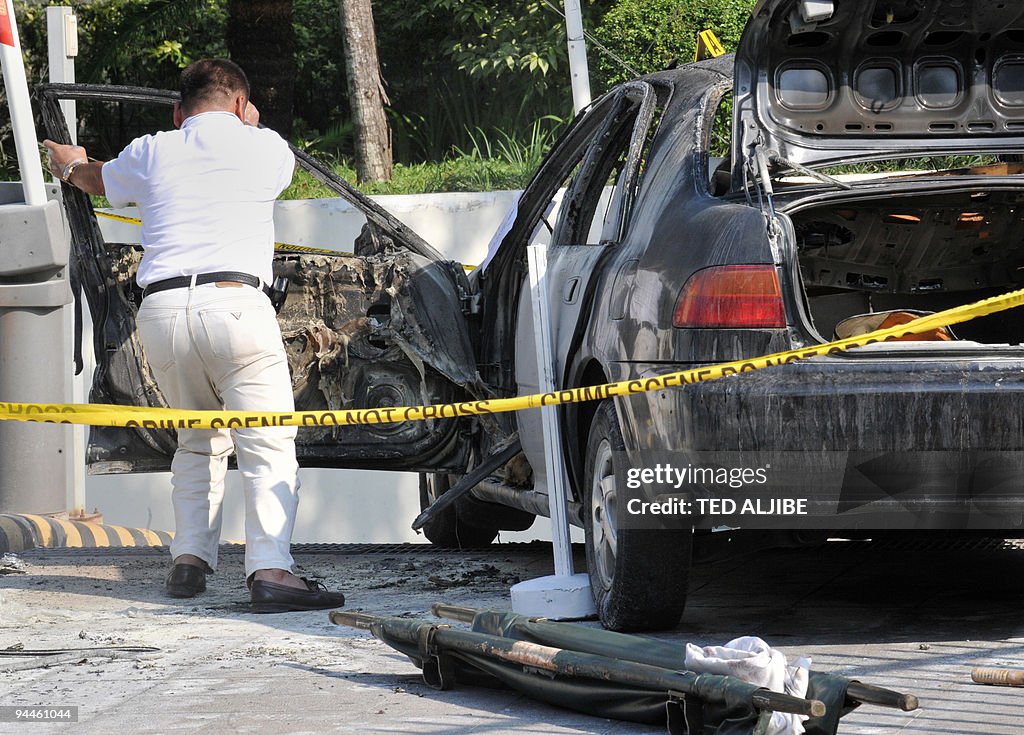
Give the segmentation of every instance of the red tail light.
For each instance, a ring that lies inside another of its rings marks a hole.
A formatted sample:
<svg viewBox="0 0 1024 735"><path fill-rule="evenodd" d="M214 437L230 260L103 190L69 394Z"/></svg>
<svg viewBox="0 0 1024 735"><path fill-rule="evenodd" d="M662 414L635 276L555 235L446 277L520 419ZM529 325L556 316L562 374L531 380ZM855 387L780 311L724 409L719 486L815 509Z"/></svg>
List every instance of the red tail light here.
<svg viewBox="0 0 1024 735"><path fill-rule="evenodd" d="M698 271L690 277L680 292L673 318L674 327L721 328L781 328L786 326L785 315L777 272L773 265L732 265L711 267Z"/></svg>

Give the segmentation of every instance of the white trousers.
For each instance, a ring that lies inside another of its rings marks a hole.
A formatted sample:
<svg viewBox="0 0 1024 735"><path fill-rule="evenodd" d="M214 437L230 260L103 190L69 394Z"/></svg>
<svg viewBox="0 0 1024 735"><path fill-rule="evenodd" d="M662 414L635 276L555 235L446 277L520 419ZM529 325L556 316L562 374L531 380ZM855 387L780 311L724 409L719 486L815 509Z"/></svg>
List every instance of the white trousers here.
<svg viewBox="0 0 1024 735"><path fill-rule="evenodd" d="M266 295L250 286L226 287L208 284L159 292L145 297L137 315L137 324L144 351L158 385L171 408L292 412L294 407L289 370L276 315ZM247 576L260 569L293 569L290 543L298 501L298 482L294 426L227 430L178 429L178 447L172 462L172 499L177 530L170 549L173 558L192 553L216 569L227 461L234 447L243 481L245 501L245 564Z"/></svg>

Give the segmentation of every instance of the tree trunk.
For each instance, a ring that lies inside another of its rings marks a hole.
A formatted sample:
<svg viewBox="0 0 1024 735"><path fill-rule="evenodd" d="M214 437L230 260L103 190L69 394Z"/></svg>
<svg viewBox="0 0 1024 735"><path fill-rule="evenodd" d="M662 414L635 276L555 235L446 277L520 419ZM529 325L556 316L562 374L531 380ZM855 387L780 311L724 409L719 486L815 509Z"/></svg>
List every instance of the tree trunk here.
<svg viewBox="0 0 1024 735"><path fill-rule="evenodd" d="M250 80L252 101L260 111L261 123L288 138L293 131L293 102L296 71L292 0L229 0L229 14L225 39L232 59L245 71Z"/></svg>
<svg viewBox="0 0 1024 735"><path fill-rule="evenodd" d="M340 0L340 6L348 95L354 123L357 176L360 182L390 180L392 173L392 147L390 130L384 107L388 102L381 76L370 0Z"/></svg>

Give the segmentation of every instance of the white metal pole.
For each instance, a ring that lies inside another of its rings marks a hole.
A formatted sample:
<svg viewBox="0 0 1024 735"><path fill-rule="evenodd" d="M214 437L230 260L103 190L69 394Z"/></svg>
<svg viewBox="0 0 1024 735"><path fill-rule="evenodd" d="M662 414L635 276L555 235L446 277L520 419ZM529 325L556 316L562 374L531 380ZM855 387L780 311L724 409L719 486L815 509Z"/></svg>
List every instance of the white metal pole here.
<svg viewBox="0 0 1024 735"><path fill-rule="evenodd" d="M24 65L13 7L13 0L0 0L0 58L18 161L26 205L35 206L45 205L46 199L38 141L36 137Z"/></svg>
<svg viewBox="0 0 1024 735"><path fill-rule="evenodd" d="M70 7L62 6L49 6L46 10L49 68L49 81L55 83L75 83L75 58L78 53L77 19ZM64 100L59 103L66 120L72 143L77 144L77 117L76 102L72 100Z"/></svg>
<svg viewBox="0 0 1024 735"><path fill-rule="evenodd" d="M77 19L70 7L62 6L49 6L46 10L49 70L49 81L56 83L75 83L75 58L78 53ZM85 465L87 427L77 426L72 428L71 459L67 464L68 509L75 515L86 512L86 488ZM91 378L92 370L84 370L81 375L75 376L72 369L66 371L66 388L74 403L85 403L87 399L87 380ZM60 106L65 118L72 143L77 144L77 110L75 100L62 100ZM74 343L74 329L65 329L65 352L63 365L73 365ZM64 306L65 325L74 325L74 304ZM83 335L83 344L92 344L87 335ZM88 309L82 317L89 321Z"/></svg>
<svg viewBox="0 0 1024 735"><path fill-rule="evenodd" d="M557 406L545 406L541 408L548 484L548 499L553 546L553 559L556 576L573 576L572 555L569 534L565 477L566 471L561 445ZM549 393L555 391L554 364L551 344L550 313L548 301L547 252L545 246L534 246L527 247L530 286L533 304L535 342L540 393Z"/></svg>
<svg viewBox="0 0 1024 735"><path fill-rule="evenodd" d="M554 575L526 580L511 587L512 609L520 614L558 619L578 619L593 616L596 611L588 573L574 574L568 521L566 472L556 406L541 407L549 513L553 547ZM539 388L544 393L553 392L555 384L547 271L547 249L543 246L529 246L527 250Z"/></svg>
<svg viewBox="0 0 1024 735"><path fill-rule="evenodd" d="M591 92L584 34L582 20L581 8L579 0L564 0L564 6L566 21L569 63L574 109L577 114L591 102Z"/></svg>

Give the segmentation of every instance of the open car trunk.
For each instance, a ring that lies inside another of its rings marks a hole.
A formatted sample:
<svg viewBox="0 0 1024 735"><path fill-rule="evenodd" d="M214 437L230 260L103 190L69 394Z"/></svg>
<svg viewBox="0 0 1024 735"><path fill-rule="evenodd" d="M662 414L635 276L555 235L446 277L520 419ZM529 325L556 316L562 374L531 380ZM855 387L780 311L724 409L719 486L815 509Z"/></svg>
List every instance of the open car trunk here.
<svg viewBox="0 0 1024 735"><path fill-rule="evenodd" d="M1024 196L1024 94L1024 6L990 0L761 0L754 9L736 51L732 148L733 186L761 208L770 224L779 212L781 229L768 228L789 268L792 285L802 286L791 320L806 339L831 340L843 319L889 311L932 312L1019 288L1024 248L1020 234ZM1024 316L1015 310L956 326L946 346L1018 344ZM894 324L862 319L853 335ZM839 328L839 336L851 336L848 323Z"/></svg>
<svg viewBox="0 0 1024 735"><path fill-rule="evenodd" d="M1004 293L1020 286L1024 264L1024 185L1007 186L1005 182L999 187L941 185L901 192L897 183L872 193L863 191L797 200L785 208L792 223L793 242L811 323L820 340L849 335L836 325L855 316L892 311L934 312ZM1024 312L1018 309L987 316L953 327L949 335L954 341L996 345L1018 345L1024 332ZM874 322L866 321L859 331L869 331Z"/></svg>

